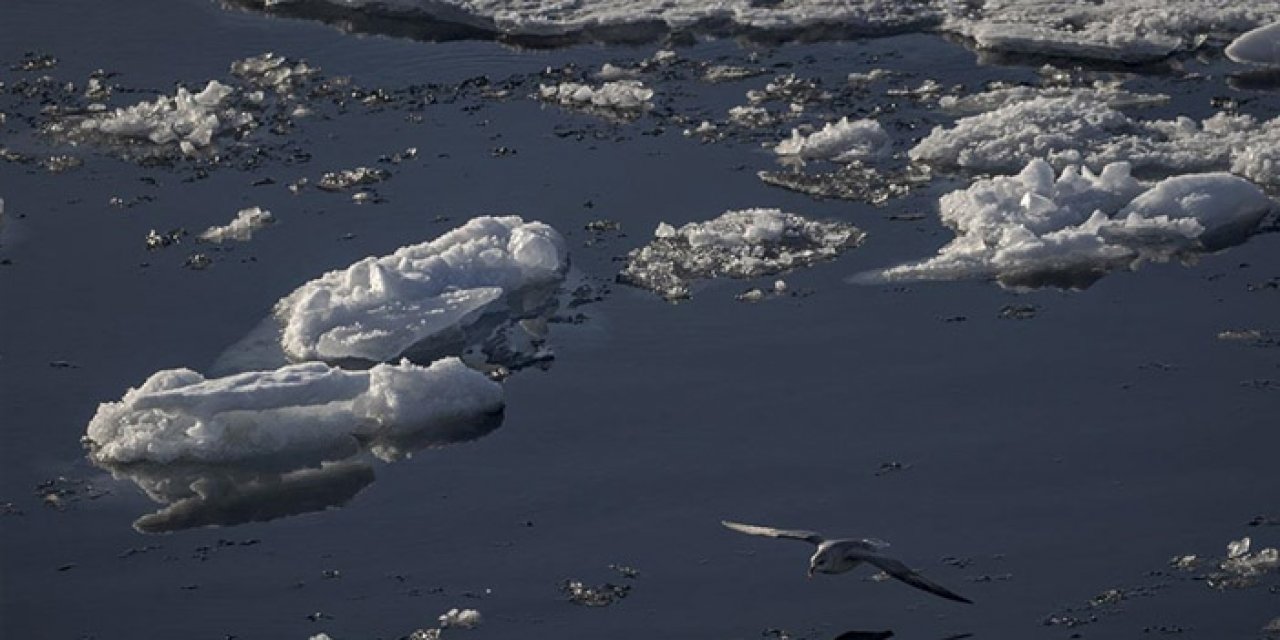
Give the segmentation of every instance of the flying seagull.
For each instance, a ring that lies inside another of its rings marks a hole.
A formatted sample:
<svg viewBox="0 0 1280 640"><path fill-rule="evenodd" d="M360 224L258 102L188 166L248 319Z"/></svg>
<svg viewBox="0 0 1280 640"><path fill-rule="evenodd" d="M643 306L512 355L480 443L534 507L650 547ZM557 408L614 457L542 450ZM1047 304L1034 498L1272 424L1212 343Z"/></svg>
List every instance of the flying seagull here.
<svg viewBox="0 0 1280 640"><path fill-rule="evenodd" d="M791 539L805 541L817 547L810 561L808 574L811 578L814 573L837 574L847 572L865 563L875 566L894 578L912 586L950 600L972 604L969 600L925 578L898 560L880 554L879 550L888 545L880 541L865 539L838 539L828 540L816 531L790 530L725 521L721 521L725 527L745 534L782 539Z"/></svg>

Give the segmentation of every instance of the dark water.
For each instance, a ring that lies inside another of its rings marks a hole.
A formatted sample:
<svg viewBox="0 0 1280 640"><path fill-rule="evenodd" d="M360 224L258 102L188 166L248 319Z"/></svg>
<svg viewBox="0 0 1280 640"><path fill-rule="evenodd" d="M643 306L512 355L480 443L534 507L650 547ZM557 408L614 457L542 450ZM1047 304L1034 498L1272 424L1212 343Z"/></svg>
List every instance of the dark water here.
<svg viewBox="0 0 1280 640"><path fill-rule="evenodd" d="M304 638L323 631L336 638L401 638L451 607L478 608L486 617L473 638L756 638L777 627L811 639L891 628L901 638L1135 638L1174 632L1185 638L1252 638L1280 610L1274 573L1252 588L1219 592L1166 565L1172 555L1222 556L1227 542L1251 534L1255 548L1280 544L1280 527L1249 524L1257 516L1279 516L1276 411L1280 406L1280 350L1216 340L1224 328L1280 329L1279 271L1275 233L1190 265L1159 264L1107 277L1086 291L1013 293L982 282L922 284L903 289L849 285L853 273L929 254L952 236L933 219L899 222L891 214L930 212L937 196L959 183L946 179L884 207L811 198L764 185L753 174L775 162L753 139L701 145L670 126L651 136L657 115L618 125L518 98L430 107L417 125L399 108L363 109L303 122L289 136L313 155L304 165L271 159L251 172L223 167L192 183L186 170L142 167L84 148L85 166L58 176L19 163L0 163L0 315L0 499L22 513L0 516L0 635L6 638ZM206 368L297 285L328 270L435 236L475 215L509 212L548 222L569 237L578 276L606 282L660 221L683 223L754 205L852 221L870 232L868 243L838 260L784 276L797 295L748 305L733 299L748 283L710 282L680 305L623 285L583 311L587 323L552 326L555 364L510 377L502 427L475 441L419 452L410 460L373 466L377 478L344 508L229 528L196 528L159 536L136 533L132 521L159 506L85 461L79 440L95 409L164 367ZM171 93L173 83L225 79L230 61L272 50L375 87L525 74L571 62L585 67L652 56L654 45L518 50L483 42L432 43L342 33L327 26L225 10L201 0L114 3L9 1L0 31L0 77L11 86L24 51L49 51L61 60L48 74L79 83L97 67L119 72L120 85ZM930 35L760 49L723 40L679 49L685 58L742 60L755 49L770 66L837 81L849 72L883 66L972 88L989 79L1032 80L1037 62L980 67L971 52ZM896 556L978 603L967 607L858 575L804 579L805 548L737 535L718 526L722 518L890 539ZM1276 113L1276 94L1225 86L1220 60L1176 62L1210 76L1192 81L1175 68L1148 70L1130 86L1175 95L1168 112L1207 117L1212 95L1234 95L1257 114ZM147 252L146 231L219 225L253 204L274 211L280 221L199 271L182 268L193 243ZM284 189L295 178L365 164L411 145L421 154L376 188L387 203L357 206L346 195ZM770 75L721 86L679 80L657 87L706 112L721 114ZM565 579L632 585L628 598L602 610L574 606L558 592ZM903 145L945 117L906 103L894 117L923 126L895 133ZM11 114L3 143L32 154L48 145ZM583 223L600 217L621 221L625 235L588 247ZM62 510L42 504L40 484L63 476L73 493ZM1089 599L1115 587L1130 593L1120 604L1090 608ZM1032 320L998 318L1007 304L1039 305ZM1056 613L1097 621L1075 629L1043 622ZM111 196L155 198L128 209L108 206ZM554 135L558 127L602 133L582 140ZM631 580L607 568L616 562L640 570Z"/></svg>

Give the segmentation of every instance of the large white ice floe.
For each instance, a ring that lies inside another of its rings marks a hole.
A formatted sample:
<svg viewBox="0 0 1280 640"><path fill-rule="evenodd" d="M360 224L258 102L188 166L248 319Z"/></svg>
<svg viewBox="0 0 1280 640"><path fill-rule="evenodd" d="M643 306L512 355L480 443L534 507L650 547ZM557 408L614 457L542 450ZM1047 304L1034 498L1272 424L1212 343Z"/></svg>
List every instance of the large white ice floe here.
<svg viewBox="0 0 1280 640"><path fill-rule="evenodd" d="M803 160L829 160L837 162L847 162L872 159L885 155L889 150L891 138L876 120L868 119L851 121L846 117L837 122L827 124L821 129L805 135L796 129L792 130L790 138L776 145L773 151L780 156L797 158Z"/></svg>
<svg viewBox="0 0 1280 640"><path fill-rule="evenodd" d="M271 212L255 206L240 210L232 221L225 225L214 226L210 227L200 234L198 238L209 242L220 243L233 240L238 241L247 241L251 239L254 232L275 221Z"/></svg>
<svg viewBox="0 0 1280 640"><path fill-rule="evenodd" d="M429 430L436 425L470 419L502 409L503 397L501 386L452 357L422 367L405 361L398 364L380 364L365 371L349 371L314 362L211 379L184 368L156 372L138 388L130 389L120 401L101 404L88 426L85 438L92 460L106 464L198 462L222 463L325 450L348 442L353 438L384 438Z"/></svg>
<svg viewBox="0 0 1280 640"><path fill-rule="evenodd" d="M774 209L750 209L728 212L708 222L687 224L677 229L665 223L659 225L650 244L629 252L628 263L618 276L620 281L651 290L668 299L688 298L692 280L717 277L749 278L772 274L834 258L843 250L857 246L866 236L861 230L846 222L810 220L798 215Z"/></svg>
<svg viewBox="0 0 1280 640"><path fill-rule="evenodd" d="M539 90L539 97L545 101L571 107L624 114L639 113L652 107L651 100L655 92L637 80L618 80L604 83L598 86L574 82L563 82L556 85L542 85Z"/></svg>
<svg viewBox="0 0 1280 640"><path fill-rule="evenodd" d="M957 234L931 258L864 275L866 281L937 280L990 277L1010 286L1040 286L1085 287L1110 271L1134 265L1145 259L1156 260L1193 255L1197 252L1220 249L1243 241L1271 209L1274 203L1253 183L1226 173L1191 174L1169 178L1147 187L1132 177L1127 163L1110 163L1099 174L1070 165L1055 177L1052 166L1043 160L1032 160L1019 175L979 180L966 189L949 193L940 200L940 219Z"/></svg>
<svg viewBox="0 0 1280 640"><path fill-rule="evenodd" d="M526 222L517 216L478 217L430 242L406 246L387 256L366 258L346 268L328 273L301 286L276 304L275 316L282 327L281 345L286 355L294 359L386 361L400 355L414 345L444 332L463 328L488 311L500 309L510 296L530 289L557 285L563 278L569 262L565 240L551 226L538 222Z"/></svg>
<svg viewBox="0 0 1280 640"><path fill-rule="evenodd" d="M1137 120L1108 105L1109 99L1094 92L1077 92L1066 96L1034 98L1012 102L993 110L957 120L951 127L937 127L908 152L912 160L935 166L989 172L1010 172L1033 159L1042 158L1057 168L1082 163L1096 169L1110 162L1128 161L1136 168L1169 174L1197 171L1229 170L1264 185L1280 186L1280 116L1263 122L1252 116L1221 113L1199 122L1186 116L1170 120Z"/></svg>
<svg viewBox="0 0 1280 640"><path fill-rule="evenodd" d="M1234 40L1225 50L1226 55L1237 62L1280 67L1280 22L1276 22L1269 25L1263 26L1243 34Z"/></svg>
<svg viewBox="0 0 1280 640"><path fill-rule="evenodd" d="M227 99L235 90L213 79L199 92L193 93L180 86L173 97L162 96L153 101L141 103L84 119L78 125L78 136L111 140L148 142L157 145L177 145L186 155L211 145L216 135L252 122L252 117L226 105Z"/></svg>
<svg viewBox="0 0 1280 640"><path fill-rule="evenodd" d="M1280 0L1111 0L1096 3L1073 0L985 0L981 2L959 2L952 0L790 0L783 2L762 2L755 0L589 0L528 0L514 3L507 0L321 0L340 9L378 13L404 20L424 19L449 22L512 37L579 36L590 39L653 37L675 31L716 33L768 33L777 36L812 34L838 37L859 34L900 32L907 29L938 29L968 37L982 50L1135 62L1155 60L1200 46L1209 36L1238 34L1270 22L1280 13ZM239 3L270 7L295 3L305 11L309 3L298 0L235 0Z"/></svg>
<svg viewBox="0 0 1280 640"><path fill-rule="evenodd" d="M1110 0L1096 3L1073 0L986 0L981 3L957 3L942 29L970 37L980 49L1044 55L1137 62L1161 59L1177 51L1195 49L1207 37L1222 33L1237 34L1273 20L1280 12L1280 0L1176 0Z"/></svg>

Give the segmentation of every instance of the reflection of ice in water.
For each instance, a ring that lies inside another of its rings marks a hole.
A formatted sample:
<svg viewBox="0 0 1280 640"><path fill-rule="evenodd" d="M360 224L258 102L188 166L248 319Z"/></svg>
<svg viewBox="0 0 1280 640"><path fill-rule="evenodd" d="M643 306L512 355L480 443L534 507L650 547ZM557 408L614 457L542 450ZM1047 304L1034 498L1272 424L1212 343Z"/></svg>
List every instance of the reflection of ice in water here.
<svg viewBox="0 0 1280 640"><path fill-rule="evenodd" d="M415 450L479 438L501 424L502 388L454 358L424 368L411 364L379 365L367 371L344 371L319 363L291 365L275 371L250 373L206 381L189 370L159 371L139 389L130 390L120 402L104 404L89 426L86 438L92 461L136 483L153 499L169 506L139 519L134 526L148 532L266 520L343 505L374 479L374 471L361 452L368 451L387 461L409 457Z"/></svg>
<svg viewBox="0 0 1280 640"><path fill-rule="evenodd" d="M1185 175L1169 178L1147 188L1130 175L1127 163L1110 164L1099 174L1069 166L1057 178L1047 161L1033 160L1018 176L979 180L968 188L943 196L940 204L942 221L958 234L932 258L879 271L866 278L873 281L994 278L1007 285L1084 287L1111 270L1128 267L1146 259L1159 260L1223 248L1244 241L1272 207L1272 202L1259 188L1245 180L1225 173Z"/></svg>
<svg viewBox="0 0 1280 640"><path fill-rule="evenodd" d="M842 251L859 245L866 235L849 223L816 221L774 209L752 209L728 212L708 222L687 224L677 229L665 223L659 225L652 242L629 253L627 265L617 277L622 282L649 289L668 299L689 298L691 282L697 279L718 277L749 278L772 274L834 258Z"/></svg>

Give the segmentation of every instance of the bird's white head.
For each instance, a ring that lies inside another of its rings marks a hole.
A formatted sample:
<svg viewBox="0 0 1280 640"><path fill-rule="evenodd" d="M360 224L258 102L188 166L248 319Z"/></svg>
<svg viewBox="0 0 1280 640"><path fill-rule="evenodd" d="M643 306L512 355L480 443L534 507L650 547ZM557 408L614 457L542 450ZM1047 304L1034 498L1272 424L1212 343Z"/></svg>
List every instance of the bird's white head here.
<svg viewBox="0 0 1280 640"><path fill-rule="evenodd" d="M828 549L824 548L819 548L819 550L811 557L807 574L810 578L816 573L831 573L833 568L833 564L827 553Z"/></svg>

